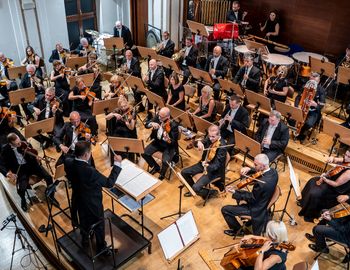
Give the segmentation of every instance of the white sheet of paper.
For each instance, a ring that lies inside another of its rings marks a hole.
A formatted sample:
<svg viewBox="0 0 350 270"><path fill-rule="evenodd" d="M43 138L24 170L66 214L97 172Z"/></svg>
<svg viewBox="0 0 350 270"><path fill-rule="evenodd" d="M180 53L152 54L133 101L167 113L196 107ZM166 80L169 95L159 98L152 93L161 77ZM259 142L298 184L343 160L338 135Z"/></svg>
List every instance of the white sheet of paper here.
<svg viewBox="0 0 350 270"><path fill-rule="evenodd" d="M183 244L179 235L178 229L177 228L175 224L172 224L164 230L159 233L158 236L160 243L166 259L168 260L172 258L174 256L183 248Z"/></svg>
<svg viewBox="0 0 350 270"><path fill-rule="evenodd" d="M296 197L301 197L301 193L299 183L293 167L291 161L289 157L287 157L288 165L290 172L290 180L292 184L294 192L295 192Z"/></svg>
<svg viewBox="0 0 350 270"><path fill-rule="evenodd" d="M133 180L126 183L125 184L123 187L129 194L135 197L139 196L142 193L146 190L150 188L157 183L157 180L152 176L144 172L141 174L140 174L133 179Z"/></svg>
<svg viewBox="0 0 350 270"><path fill-rule="evenodd" d="M180 234L185 245L186 246L187 245L195 239L199 234L193 215L191 211L188 211L188 212L176 221L176 223L180 232Z"/></svg>
<svg viewBox="0 0 350 270"><path fill-rule="evenodd" d="M319 266L318 261L317 259L313 264L310 270L319 270Z"/></svg>
<svg viewBox="0 0 350 270"><path fill-rule="evenodd" d="M130 162L125 162L123 159L122 165L122 169L116 181L116 184L122 186L122 187L131 180L143 173L143 170L135 165L134 163Z"/></svg>

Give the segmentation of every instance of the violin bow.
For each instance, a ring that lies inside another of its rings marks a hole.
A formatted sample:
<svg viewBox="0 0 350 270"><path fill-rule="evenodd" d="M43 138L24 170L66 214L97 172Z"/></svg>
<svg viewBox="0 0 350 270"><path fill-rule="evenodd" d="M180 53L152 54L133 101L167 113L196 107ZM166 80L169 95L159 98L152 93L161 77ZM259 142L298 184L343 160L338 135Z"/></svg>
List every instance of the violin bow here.
<svg viewBox="0 0 350 270"><path fill-rule="evenodd" d="M205 148L202 150L208 150L215 149L224 148L228 147L235 146L235 144L229 144L227 145L218 146L214 147Z"/></svg>

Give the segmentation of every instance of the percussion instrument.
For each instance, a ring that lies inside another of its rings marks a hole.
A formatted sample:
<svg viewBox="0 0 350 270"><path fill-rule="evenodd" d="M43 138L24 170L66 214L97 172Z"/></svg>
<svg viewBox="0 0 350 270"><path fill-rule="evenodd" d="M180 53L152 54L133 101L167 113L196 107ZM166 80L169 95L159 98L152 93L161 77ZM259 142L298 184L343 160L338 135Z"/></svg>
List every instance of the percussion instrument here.
<svg viewBox="0 0 350 270"><path fill-rule="evenodd" d="M310 57L312 57L320 60L324 59L325 63L326 62L330 61L325 57L319 54L314 53L310 52L296 52L298 53L294 53L292 56L296 61L298 64L298 74L303 77L309 77L311 72L311 68L309 62Z"/></svg>
<svg viewBox="0 0 350 270"><path fill-rule="evenodd" d="M254 54L254 52L248 49L249 48L245 45L239 45L235 47L234 48L235 52L237 61L237 65L241 66L240 67L244 65L244 55L247 54Z"/></svg>
<svg viewBox="0 0 350 270"><path fill-rule="evenodd" d="M284 55L278 54L269 54L262 57L263 61L264 68L265 72L268 76L276 75L277 68L282 65L287 67L288 69L289 70L292 66L294 64L294 60L290 57Z"/></svg>

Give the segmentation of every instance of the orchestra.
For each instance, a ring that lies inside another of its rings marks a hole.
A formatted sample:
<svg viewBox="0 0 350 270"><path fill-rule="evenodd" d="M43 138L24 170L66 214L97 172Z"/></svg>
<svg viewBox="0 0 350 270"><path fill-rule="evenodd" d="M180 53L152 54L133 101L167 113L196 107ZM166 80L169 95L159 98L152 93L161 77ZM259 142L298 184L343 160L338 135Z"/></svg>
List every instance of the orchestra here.
<svg viewBox="0 0 350 270"><path fill-rule="evenodd" d="M350 44L337 60L321 58L320 65L335 62L334 75L330 76L323 68L316 68L311 56L304 62L291 56L299 51L288 54L277 53L283 48L280 21L278 10L271 11L265 22L250 26L246 20L248 12L242 10L240 1L231 1L223 16L226 27L232 27L228 46L223 39L214 37L218 30L207 27L208 37L198 30L189 34L185 30L181 39L176 41L174 31L161 31L148 57L141 57L135 34L119 20L115 22L110 38L122 38L124 45L116 52L96 44L106 37L92 40L82 37L77 48L58 42L48 56L49 68L29 43L22 53L19 65L0 50L0 172L14 187L19 197L21 209L29 214L26 193L31 187L30 179L35 175L46 183L47 188L54 184L53 175L44 166L51 162L46 160L45 151L55 150L58 158L55 167L63 166L71 189L72 219L73 226L81 228L81 245L87 249L91 236L88 232L93 227L96 253L111 255L105 240L103 189L115 187L119 174L124 171L123 160L128 160L142 167L152 179L161 180L166 190L174 179L179 177L180 201L183 196L190 209L189 197L198 197L204 200L214 198L222 206L209 209L218 215L224 234L219 236L242 237L236 248L227 252L221 262L223 269L286 269L288 251L295 250L289 246L286 225L269 206L279 188L282 171L278 170L278 160L291 166L297 163L302 174L298 182L301 196L288 202L297 208L302 221L318 223L306 237L311 243L308 248L316 252L329 253L329 239L350 245L349 193L350 189L350 137L338 132L344 127L350 130L350 118L340 117L344 104L349 103L349 84L337 82L339 70L348 69L350 75ZM52 130L29 138L24 137L29 124L50 118L54 119ZM11 104L11 92L34 87L35 98ZM231 268L236 257L246 253L255 257L245 266L240 258L240 268ZM337 97L343 98L338 117L328 117L329 107L335 106ZM333 131L333 147L324 124L325 119L333 121L339 130ZM109 143L109 138L117 138L125 143L125 151L115 151ZM100 167L105 158L112 167L109 177L104 176ZM22 65L26 72L10 79L11 69ZM305 140L318 128L317 139L306 144ZM141 142L138 151L129 151L128 144ZM330 90L336 89L346 93L334 93L334 100L330 102ZM273 61L273 57L279 59L291 58L293 63ZM75 58L83 62L72 68L69 63ZM310 167L319 175L310 178L310 173L304 167ZM61 204L51 192L51 198L57 208ZM257 38L244 32L253 28ZM238 38L234 37L235 26L238 30ZM229 165L241 168L232 171ZM96 164L91 152L98 157ZM343 262L350 261L348 253ZM239 144L245 144L245 149L240 149ZM106 105L103 111L98 104ZM102 63L104 55L108 64ZM174 67L160 61L173 63ZM186 139L192 140L186 147ZM253 246L255 252L247 252ZM240 175L235 181L233 175ZM232 193L232 199L225 196Z"/></svg>

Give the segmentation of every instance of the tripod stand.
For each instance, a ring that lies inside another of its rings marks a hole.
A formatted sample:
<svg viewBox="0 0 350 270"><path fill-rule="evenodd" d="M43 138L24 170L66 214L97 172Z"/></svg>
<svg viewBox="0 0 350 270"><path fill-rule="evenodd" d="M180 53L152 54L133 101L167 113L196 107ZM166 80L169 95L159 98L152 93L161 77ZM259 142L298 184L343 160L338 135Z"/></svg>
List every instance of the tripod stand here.
<svg viewBox="0 0 350 270"><path fill-rule="evenodd" d="M294 219L294 217L290 215L286 209L288 204L292 189L293 189L293 185L291 184L289 189L287 197L285 203L284 208L281 210L276 210L275 213L280 212L282 212L281 216L280 221L283 221L284 214L288 214L287 215L290 219L291 223L293 220L293 224L297 225L297 224Z"/></svg>

